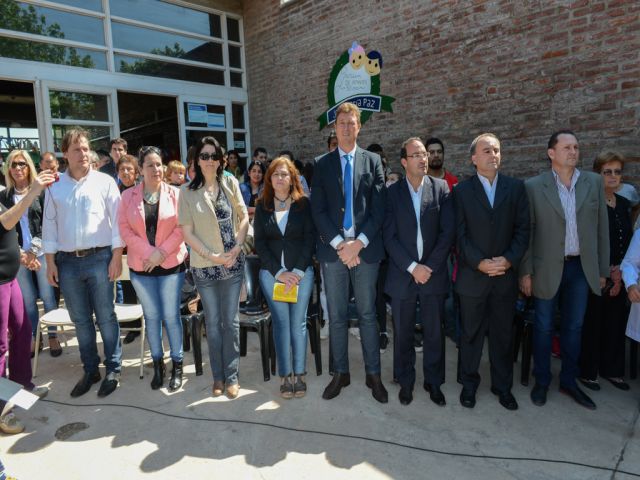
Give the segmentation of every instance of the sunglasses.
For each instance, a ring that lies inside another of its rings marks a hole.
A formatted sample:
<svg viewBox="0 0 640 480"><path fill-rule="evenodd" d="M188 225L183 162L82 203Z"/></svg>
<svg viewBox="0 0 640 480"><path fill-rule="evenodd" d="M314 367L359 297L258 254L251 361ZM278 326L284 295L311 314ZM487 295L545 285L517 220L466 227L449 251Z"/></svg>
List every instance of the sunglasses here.
<svg viewBox="0 0 640 480"><path fill-rule="evenodd" d="M18 169L27 168L27 163L25 162L15 162L11 163L10 167L14 169Z"/></svg>
<svg viewBox="0 0 640 480"><path fill-rule="evenodd" d="M622 174L622 170L620 169L606 169L602 171L602 174L606 176L610 176L614 175L617 176L621 176Z"/></svg>
<svg viewBox="0 0 640 480"><path fill-rule="evenodd" d="M218 154L214 153L210 154L204 153L200 153L199 155L199 159L205 161L211 160L214 161L220 161L222 157Z"/></svg>

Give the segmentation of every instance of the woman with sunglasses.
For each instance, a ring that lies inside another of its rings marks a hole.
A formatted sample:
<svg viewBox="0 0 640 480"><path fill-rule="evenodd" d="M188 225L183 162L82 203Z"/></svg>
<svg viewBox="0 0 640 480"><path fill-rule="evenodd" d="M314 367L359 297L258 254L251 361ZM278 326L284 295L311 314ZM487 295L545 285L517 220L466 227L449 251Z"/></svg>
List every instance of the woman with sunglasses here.
<svg viewBox="0 0 640 480"><path fill-rule="evenodd" d="M44 196L44 190L24 213L16 227L20 248L20 267L17 277L24 299L32 329L32 338L31 353L41 346L34 345L39 317L37 302L38 298L42 299L45 313L55 309L58 305L53 287L48 283L46 265L42 248L42 227ZM30 192L37 175L35 166L28 152L24 150L14 150L9 155L6 164L5 176L8 188L0 193L0 202L8 209L14 206ZM56 334L56 327L52 325L49 329L49 344L51 356L56 357L61 356L62 350Z"/></svg>
<svg viewBox="0 0 640 480"><path fill-rule="evenodd" d="M237 398L239 391L238 377L239 355L239 319L238 315L239 299L243 279L244 257L242 248L249 226L247 211L236 178L223 175L223 149L214 137L204 137L197 144L194 163L195 175L192 181L182 189L179 205L179 222L182 227L185 240L191 248L190 264L194 279L204 307L209 354L213 377L213 396L219 396L226 392L228 399Z"/></svg>
<svg viewBox="0 0 640 480"><path fill-rule="evenodd" d="M592 390L600 390L598 376L607 380L615 387L622 390L629 390L629 385L624 381L625 349L625 332L629 311L620 266L629 246L633 232L630 214L630 201L615 192L620 188L625 158L617 152L605 151L597 156L593 167L594 171L601 174L603 179L608 213L610 254L610 276L601 296L590 294L582 331L582 345L580 359L580 375L579 379L584 386Z"/></svg>
<svg viewBox="0 0 640 480"><path fill-rule="evenodd" d="M143 182L126 190L122 194L118 215L120 233L127 246L127 260L130 270L130 279L143 308L145 325L155 372L150 387L155 390L162 387L165 375L164 355L162 341L162 328L163 322L169 339L172 371L168 389L173 392L181 387L183 370L182 325L180 317L180 294L185 274L184 260L187 253L181 228L178 224L178 205L179 191L163 182L163 167L160 149L152 146L140 149L138 164L143 176Z"/></svg>

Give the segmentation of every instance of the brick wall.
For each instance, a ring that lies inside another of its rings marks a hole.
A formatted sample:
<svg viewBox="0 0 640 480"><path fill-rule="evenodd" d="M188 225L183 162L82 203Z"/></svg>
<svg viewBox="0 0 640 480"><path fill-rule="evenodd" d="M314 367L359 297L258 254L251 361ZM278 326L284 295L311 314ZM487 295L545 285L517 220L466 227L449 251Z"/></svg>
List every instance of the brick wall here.
<svg viewBox="0 0 640 480"><path fill-rule="evenodd" d="M325 150L328 130L318 131L317 117L327 108L326 92L328 76L336 58L356 40L368 50L376 49L382 53L381 93L395 97L394 113L374 114L361 131L359 144L364 147L375 141L383 144L390 160L397 162L400 143L410 135L438 136L445 142L447 166L456 173L472 173L467 148L474 136L483 131L492 131L502 139L504 171L526 177L548 167L545 145L552 130L569 127L576 131L581 142L583 168L589 168L598 150L607 147L616 148L636 161L640 160L640 3L636 0L598 1L481 0L467 1L359 1L295 0L281 7L279 0L243 1L252 144L264 146L272 153L287 147L307 161ZM627 170L634 180L640 181L640 166L633 162Z"/></svg>

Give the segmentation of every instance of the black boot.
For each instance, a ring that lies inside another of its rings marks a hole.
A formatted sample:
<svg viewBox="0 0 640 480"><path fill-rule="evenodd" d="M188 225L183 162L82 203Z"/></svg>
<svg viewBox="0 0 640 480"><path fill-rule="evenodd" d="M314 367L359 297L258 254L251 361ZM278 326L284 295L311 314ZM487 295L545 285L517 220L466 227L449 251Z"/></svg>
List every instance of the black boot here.
<svg viewBox="0 0 640 480"><path fill-rule="evenodd" d="M182 386L183 363L179 362L173 361L172 371L169 386L169 391L174 391L178 389Z"/></svg>
<svg viewBox="0 0 640 480"><path fill-rule="evenodd" d="M154 391L162 387L165 375L165 368L164 359L158 360L153 360L154 375L151 383L151 387Z"/></svg>

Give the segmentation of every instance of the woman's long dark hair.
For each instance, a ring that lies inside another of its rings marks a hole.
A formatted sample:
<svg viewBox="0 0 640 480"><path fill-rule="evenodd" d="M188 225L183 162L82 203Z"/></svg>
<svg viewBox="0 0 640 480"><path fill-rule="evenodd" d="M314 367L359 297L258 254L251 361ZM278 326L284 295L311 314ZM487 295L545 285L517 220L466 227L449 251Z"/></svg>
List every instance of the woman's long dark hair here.
<svg viewBox="0 0 640 480"><path fill-rule="evenodd" d="M224 166L223 157L223 149L217 140L211 136L207 136L197 141L194 159L195 178L189 183L188 188L192 190L196 190L202 187L205 183L205 179L199 164L199 157L201 152L206 145L212 145L215 149L215 155L219 162L219 166L215 174L219 182L222 178Z"/></svg>

